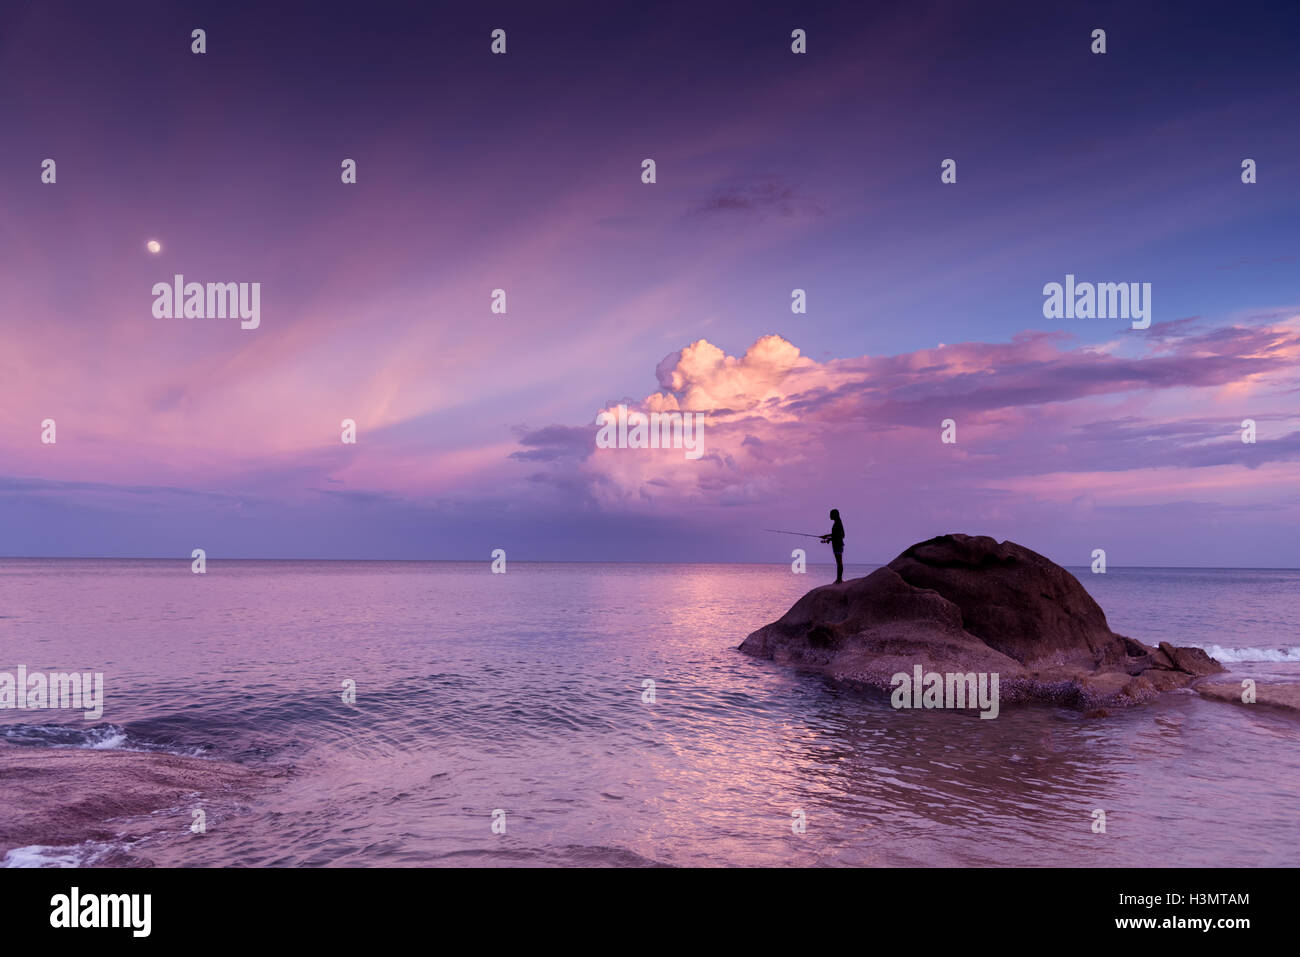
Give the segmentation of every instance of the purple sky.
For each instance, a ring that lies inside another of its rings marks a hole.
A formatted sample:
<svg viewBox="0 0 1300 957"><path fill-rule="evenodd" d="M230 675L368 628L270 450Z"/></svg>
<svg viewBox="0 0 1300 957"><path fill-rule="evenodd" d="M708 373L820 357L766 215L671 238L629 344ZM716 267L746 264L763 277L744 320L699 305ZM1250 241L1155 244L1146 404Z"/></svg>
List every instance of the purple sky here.
<svg viewBox="0 0 1300 957"><path fill-rule="evenodd" d="M843 511L850 561L887 561L912 542L952 530L1011 538L1069 565L1105 547L1110 564L1300 566L1300 71L1296 9L1226 5L1196 20L1180 5L1050 12L1041 4L758 5L741 14L720 5L460 5L459 12L388 4L213 4L189 14L165 3L105 4L6 3L0 35L0 555L281 557L485 559L498 546L514 560L788 561L794 542L762 527L823 531L830 506ZM704 457L669 450L595 449L596 413L619 403L705 412ZM1152 327L1111 319L1044 319L1042 288L1072 273L1081 280L1152 283ZM154 318L152 287L179 272L192 282L261 282L261 322ZM507 29L507 55L489 54L493 28ZM791 289L807 289L808 314L791 314ZM793 28L808 30L808 54L790 53ZM1107 54L1089 52L1092 28L1107 29ZM358 183L340 183L342 159L358 161ZM957 184L940 183L941 160L957 160ZM189 52L194 27L207 30L207 54ZM490 312L492 289L506 289L508 313ZM940 443L940 422L957 421L957 444ZM340 442L342 419L357 421L357 444ZM643 158L657 160L657 183L640 182ZM1240 182L1245 157L1257 160L1258 183ZM41 183L43 159L57 161L57 183ZM1244 418L1256 420L1257 443L1240 441ZM57 421L57 443L41 443L44 419Z"/></svg>

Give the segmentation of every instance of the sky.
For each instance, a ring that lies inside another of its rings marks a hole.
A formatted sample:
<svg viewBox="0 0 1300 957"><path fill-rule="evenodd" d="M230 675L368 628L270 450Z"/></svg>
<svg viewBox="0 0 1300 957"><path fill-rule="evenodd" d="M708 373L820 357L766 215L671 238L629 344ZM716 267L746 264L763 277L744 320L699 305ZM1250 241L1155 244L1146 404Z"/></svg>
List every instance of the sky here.
<svg viewBox="0 0 1300 957"><path fill-rule="evenodd" d="M243 557L485 560L499 547L513 560L788 562L797 541L762 529L828 530L828 508L843 512L848 562L886 562L914 542L951 531L1012 539L1066 565L1086 565L1099 547L1112 565L1300 567L1300 67L1295 4L860 4L461 4L43 3L0 7L0 556ZM704 413L704 451L596 447L597 413L617 407ZM1078 281L1151 283L1151 327L1120 319L1044 318L1044 285ZM155 283L260 282L260 323L154 316ZM793 29L806 30L807 54L791 52ZM1242 183L1242 159L1256 160L1257 183ZM806 290L807 313L791 312L793 289ZM190 52L194 28L206 30L206 53ZM1091 53L1093 29L1106 30L1106 53ZM506 54L490 52L495 28L506 30ZM956 160L956 183L940 182L943 160ZM341 442L343 419L356 421L356 443ZM343 160L356 160L356 183L341 182ZM492 312L493 289L506 290L506 313ZM56 182L41 182L44 159L56 160ZM643 159L655 160L655 183L642 182Z"/></svg>

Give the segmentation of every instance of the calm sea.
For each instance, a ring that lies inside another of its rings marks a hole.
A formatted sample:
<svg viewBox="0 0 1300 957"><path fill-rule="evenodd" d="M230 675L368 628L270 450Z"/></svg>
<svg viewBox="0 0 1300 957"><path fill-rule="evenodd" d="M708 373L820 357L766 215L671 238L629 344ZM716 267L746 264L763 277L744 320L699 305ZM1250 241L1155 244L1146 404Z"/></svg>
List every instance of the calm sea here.
<svg viewBox="0 0 1300 957"><path fill-rule="evenodd" d="M191 575L189 561L0 560L0 670L101 670L107 687L104 716L90 723L70 711L0 711L0 746L172 752L279 771L272 784L237 799L200 793L208 830L196 838L187 811L107 824L128 838L72 845L58 832L25 847L0 847L7 865L127 861L165 865L1175 865L1296 865L1300 861L1300 720L1282 712L1224 704L1181 692L1101 720L1047 707L1006 708L995 721L955 712L893 711L886 701L740 654L735 648L750 631L778 617L808 588L833 577L824 566L796 576L785 566L512 563L504 576L479 563L209 561L206 575ZM1121 634L1205 647L1237 673L1273 679L1300 680L1300 571L1110 569L1104 577L1073 569ZM356 682L356 706L341 701L344 681ZM796 810L806 816L806 834L791 832ZM1092 831L1097 809L1106 813L1106 833ZM505 834L492 832L495 811L504 811ZM0 823L9 805L0 779Z"/></svg>

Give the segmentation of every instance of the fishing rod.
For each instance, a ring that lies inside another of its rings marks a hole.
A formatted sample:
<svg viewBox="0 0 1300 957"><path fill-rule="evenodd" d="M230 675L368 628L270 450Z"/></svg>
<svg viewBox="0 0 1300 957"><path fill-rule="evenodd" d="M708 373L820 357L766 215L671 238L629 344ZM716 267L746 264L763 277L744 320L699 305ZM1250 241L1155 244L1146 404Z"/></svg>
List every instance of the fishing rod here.
<svg viewBox="0 0 1300 957"><path fill-rule="evenodd" d="M823 538L823 535L819 535L782 530L770 529L765 529L763 530L782 534L795 535L805 537Z"/></svg>

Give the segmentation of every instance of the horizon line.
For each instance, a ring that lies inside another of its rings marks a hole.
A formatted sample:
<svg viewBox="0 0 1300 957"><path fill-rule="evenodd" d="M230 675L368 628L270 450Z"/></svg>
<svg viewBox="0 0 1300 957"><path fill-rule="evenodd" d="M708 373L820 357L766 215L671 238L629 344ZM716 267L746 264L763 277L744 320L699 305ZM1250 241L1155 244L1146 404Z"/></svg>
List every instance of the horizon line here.
<svg viewBox="0 0 1300 957"><path fill-rule="evenodd" d="M430 564L435 563L492 563L492 558L422 559L398 558L249 557L219 557L205 556L205 561L238 562L354 562ZM592 559L509 559L512 563L523 564L677 565L785 566L790 562L699 561L617 560ZM194 559L190 556L39 556L0 555L0 561L170 561L191 563ZM1108 568L1159 570L1230 570L1253 571L1300 571L1300 567L1287 566L1187 565L1122 565L1108 564ZM866 566L883 567L890 562L845 562L845 568ZM835 568L834 562L806 562L810 566ZM1077 565L1059 565L1064 568L1090 568L1088 562Z"/></svg>

